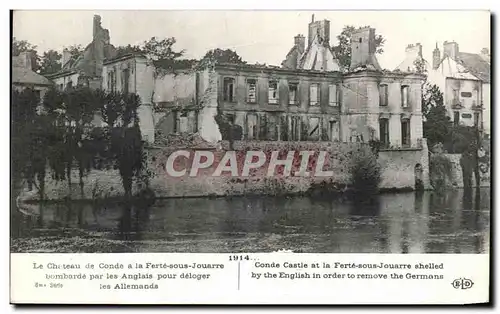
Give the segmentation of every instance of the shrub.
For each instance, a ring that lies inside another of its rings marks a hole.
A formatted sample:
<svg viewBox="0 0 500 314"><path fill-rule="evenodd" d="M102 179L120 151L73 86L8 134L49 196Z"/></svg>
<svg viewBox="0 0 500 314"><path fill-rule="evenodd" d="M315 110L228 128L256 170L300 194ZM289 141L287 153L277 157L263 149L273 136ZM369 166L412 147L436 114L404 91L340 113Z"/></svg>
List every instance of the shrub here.
<svg viewBox="0 0 500 314"><path fill-rule="evenodd" d="M378 187L381 180L381 169L379 164L378 164L376 155L370 150L364 149L366 150L361 149L353 153L349 172L351 176L351 184L353 191L357 194L374 194L378 192Z"/></svg>
<svg viewBox="0 0 500 314"><path fill-rule="evenodd" d="M429 167L431 186L432 184L433 188L439 190L447 187L451 181L452 175L453 166L451 161L445 156L440 154L431 154Z"/></svg>

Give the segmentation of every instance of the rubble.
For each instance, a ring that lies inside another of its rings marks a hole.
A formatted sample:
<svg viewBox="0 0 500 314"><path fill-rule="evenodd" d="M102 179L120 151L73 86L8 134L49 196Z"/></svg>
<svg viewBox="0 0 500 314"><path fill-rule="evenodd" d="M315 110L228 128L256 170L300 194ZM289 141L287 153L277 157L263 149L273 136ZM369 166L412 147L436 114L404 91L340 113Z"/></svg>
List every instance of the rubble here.
<svg viewBox="0 0 500 314"><path fill-rule="evenodd" d="M199 133L179 133L169 134L165 136L159 132L155 136L155 145L162 146L169 148L175 148L180 149L180 148L203 149L214 149L221 145L217 143L212 143L205 140L201 137Z"/></svg>

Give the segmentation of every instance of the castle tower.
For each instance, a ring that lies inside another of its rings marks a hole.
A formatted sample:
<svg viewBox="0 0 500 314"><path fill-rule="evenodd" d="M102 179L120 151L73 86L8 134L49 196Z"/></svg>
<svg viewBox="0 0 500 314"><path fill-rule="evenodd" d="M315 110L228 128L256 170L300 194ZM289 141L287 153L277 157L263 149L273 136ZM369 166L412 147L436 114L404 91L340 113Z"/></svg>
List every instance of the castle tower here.
<svg viewBox="0 0 500 314"><path fill-rule="evenodd" d="M377 60L375 55L376 51L375 34L375 29L368 27L357 29L352 35L351 42L351 60L350 71L358 67L365 67L372 70L382 70Z"/></svg>
<svg viewBox="0 0 500 314"><path fill-rule="evenodd" d="M324 43L328 44L330 39L330 21L328 20L315 21L314 19L314 15L313 13L311 22L309 23L308 30L308 46L312 46L311 45L315 37L318 37L318 42L320 43Z"/></svg>

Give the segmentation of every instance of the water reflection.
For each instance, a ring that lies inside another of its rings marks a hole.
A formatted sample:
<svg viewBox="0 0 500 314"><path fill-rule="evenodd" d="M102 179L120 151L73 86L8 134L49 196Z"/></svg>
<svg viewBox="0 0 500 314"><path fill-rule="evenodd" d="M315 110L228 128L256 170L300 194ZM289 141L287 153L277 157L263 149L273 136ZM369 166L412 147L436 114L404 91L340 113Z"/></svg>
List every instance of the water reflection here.
<svg viewBox="0 0 500 314"><path fill-rule="evenodd" d="M83 251L196 252L265 252L287 249L297 252L360 253L488 253L489 249L490 192L484 188L471 191L455 190L440 194L420 191L415 193L383 194L373 198L350 201L335 199L316 199L305 197L278 198L274 197L246 197L203 199L173 199L145 202L131 202L111 205L72 203L38 206L37 215L12 214L16 232L12 233L14 250L22 246L24 251L31 249L17 244L27 240L49 241L49 237L71 241L75 236L92 241L103 241L102 245L87 247ZM109 241L122 244L118 247L107 247Z"/></svg>

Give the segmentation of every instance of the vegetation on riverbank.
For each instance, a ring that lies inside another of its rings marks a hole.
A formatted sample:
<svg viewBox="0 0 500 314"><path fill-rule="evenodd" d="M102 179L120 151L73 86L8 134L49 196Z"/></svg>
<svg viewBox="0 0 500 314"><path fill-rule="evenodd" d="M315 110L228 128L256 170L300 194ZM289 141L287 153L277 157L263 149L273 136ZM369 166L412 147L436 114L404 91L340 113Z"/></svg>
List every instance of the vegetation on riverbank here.
<svg viewBox="0 0 500 314"><path fill-rule="evenodd" d="M468 188L472 187L472 175L475 176L476 182L480 182L480 176L478 154L478 150L483 146L479 121L477 125L471 127L452 122L447 113L443 98L443 94L437 85L426 84L422 96L422 110L425 120L423 125L424 137L427 138L430 149L440 145L441 152L431 154L430 161L430 175L434 180L433 187L439 189L449 187L449 183L451 162L444 160L446 158L438 153L446 152L452 154L461 154L460 164L462 171L464 188Z"/></svg>
<svg viewBox="0 0 500 314"><path fill-rule="evenodd" d="M442 190L446 188L451 187L452 183L452 178L453 166L451 161L447 157L442 154L431 154L430 157L429 162L430 182L434 189L438 190Z"/></svg>
<svg viewBox="0 0 500 314"><path fill-rule="evenodd" d="M45 200L45 179L48 174L56 181L67 181L69 190L67 198L72 198L71 191L72 182L71 174L74 169L78 171L81 194L83 195L84 178L91 169L118 169L123 186L125 198L131 198L133 181L141 181L147 190L149 184L145 156L137 111L141 103L138 95L115 92L108 93L101 90L93 90L87 87L69 88L62 91L53 88L46 92L43 99L39 99L34 90L28 88L21 91L12 89L12 106L13 110L12 155L13 170L12 177L15 196L24 185L38 190L39 200Z"/></svg>
<svg viewBox="0 0 500 314"><path fill-rule="evenodd" d="M350 178L349 183L345 184L341 184L330 180L312 184L308 192L309 195L322 196L345 196L351 198L359 198L370 197L379 193L380 192L379 185L381 181L381 168L377 159L377 151L370 149L357 149L350 154L350 158L348 170Z"/></svg>

